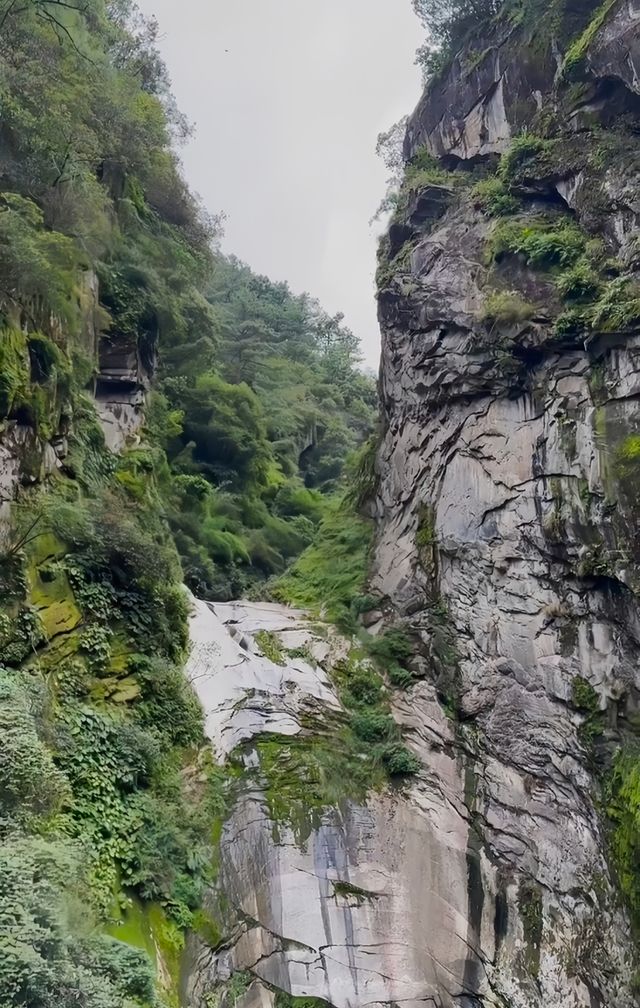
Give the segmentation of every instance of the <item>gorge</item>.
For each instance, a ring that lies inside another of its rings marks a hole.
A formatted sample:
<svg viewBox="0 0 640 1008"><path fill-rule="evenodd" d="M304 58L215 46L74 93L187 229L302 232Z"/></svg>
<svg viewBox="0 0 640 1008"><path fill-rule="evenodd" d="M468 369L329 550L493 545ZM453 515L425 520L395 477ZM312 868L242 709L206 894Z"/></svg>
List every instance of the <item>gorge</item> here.
<svg viewBox="0 0 640 1008"><path fill-rule="evenodd" d="M406 122L402 168L375 279L382 341L378 419L373 384L358 368L358 343L340 319L219 252L217 223L207 218L184 184L171 143L180 129L152 32L126 3L35 1L6 9L1 24L0 411L0 1005L111 1008L627 1008L640 1003L640 628L637 527L640 501L640 231L640 4L635 0L514 0L415 4L433 34L424 94Z"/></svg>

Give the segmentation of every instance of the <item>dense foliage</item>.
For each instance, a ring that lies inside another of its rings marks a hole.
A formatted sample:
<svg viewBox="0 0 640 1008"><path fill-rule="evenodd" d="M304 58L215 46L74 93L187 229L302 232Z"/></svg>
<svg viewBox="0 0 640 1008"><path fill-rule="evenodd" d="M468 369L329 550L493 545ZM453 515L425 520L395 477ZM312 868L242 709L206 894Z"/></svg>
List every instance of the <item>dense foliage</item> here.
<svg viewBox="0 0 640 1008"><path fill-rule="evenodd" d="M3 0L0 4L0 91L3 158L0 198L0 423L3 436L20 429L23 488L0 534L0 778L0 1002L4 1005L123 1008L160 1006L177 988L178 957L189 927L212 934L200 897L212 871L212 833L225 814L228 781L213 765L203 742L203 713L183 679L187 608L182 579L211 597L228 597L285 568L312 540L340 484L345 456L369 435L375 403L374 383L360 372L357 342L338 317L330 318L307 296L298 297L218 252L218 227L187 191L173 146L189 129L175 108L155 45L156 27L140 17L130 0ZM130 355L146 378L156 375L143 429L117 457L107 450L95 407L102 358L116 348ZM53 471L43 483L45 458Z"/></svg>
<svg viewBox="0 0 640 1008"><path fill-rule="evenodd" d="M345 458L369 434L376 406L374 381L358 370L358 345L352 333L306 296L294 297L284 284L274 284L237 261L216 256L207 292L210 308L216 322L219 347L207 370L201 351L179 343L164 353L162 376L152 415L160 421L172 474L169 515L189 585L201 595L219 598L237 597L252 582L279 572L311 542L330 497L339 487ZM166 418L176 418L173 430Z"/></svg>

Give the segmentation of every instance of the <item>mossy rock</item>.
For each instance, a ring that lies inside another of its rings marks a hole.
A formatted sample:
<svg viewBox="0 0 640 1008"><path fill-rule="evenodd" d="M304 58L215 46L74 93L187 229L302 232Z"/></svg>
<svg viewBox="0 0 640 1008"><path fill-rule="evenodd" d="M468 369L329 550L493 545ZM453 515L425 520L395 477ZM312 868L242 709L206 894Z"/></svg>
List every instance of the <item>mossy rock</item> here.
<svg viewBox="0 0 640 1008"><path fill-rule="evenodd" d="M82 622L82 615L75 601L73 591L63 568L57 562L65 555L65 547L52 533L45 533L35 537L29 547L28 580L30 602L37 612L45 635L49 641L60 635L69 633L77 628Z"/></svg>
<svg viewBox="0 0 640 1008"><path fill-rule="evenodd" d="M95 680L90 693L92 700L97 701L103 701L108 700L114 703L121 704L129 703L139 697L141 688L135 677L131 676L120 678L114 676Z"/></svg>
<svg viewBox="0 0 640 1008"><path fill-rule="evenodd" d="M158 986L171 1008L178 1008L182 960L182 953L184 940L181 932L167 917L162 907L154 903L146 904L132 897L125 910L116 905L112 921L105 929L107 934L131 946L146 951L155 966L158 980Z"/></svg>

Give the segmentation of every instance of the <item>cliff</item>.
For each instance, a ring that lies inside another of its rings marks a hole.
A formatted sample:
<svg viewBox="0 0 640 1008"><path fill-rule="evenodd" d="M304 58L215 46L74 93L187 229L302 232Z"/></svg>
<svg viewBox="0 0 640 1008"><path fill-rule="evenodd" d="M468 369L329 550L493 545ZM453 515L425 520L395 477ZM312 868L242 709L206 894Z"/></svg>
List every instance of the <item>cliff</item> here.
<svg viewBox="0 0 640 1008"><path fill-rule="evenodd" d="M437 1003L622 1007L636 1003L634 943L628 917L638 913L636 808L631 781L636 770L639 642L637 512L640 288L637 281L640 6L615 0L603 5L531 4L518 16L508 10L478 28L429 86L408 124L405 146L407 171L378 272L383 343L381 381L384 434L378 458L377 528L374 585L416 640L415 676L402 706L440 702L453 738L445 738L436 718L420 726L433 734L420 751L435 821L445 800L450 826L426 839L425 864L446 861L450 876L441 892L444 908L423 939L426 957L464 938L466 963L450 981L425 995Z"/></svg>
<svg viewBox="0 0 640 1008"><path fill-rule="evenodd" d="M378 296L382 334L381 437L365 444L343 480L344 457L369 431L371 386L357 370L357 342L335 317L211 249L216 230L184 187L170 142L179 125L150 27L100 1L78 6L38 1L10 7L0 27L0 92L6 112L0 207L0 1003L16 1008L376 1008L427 1005L448 1008L628 1008L638 1003L637 933L640 926L640 638L637 523L640 500L639 64L640 8L633 0L531 0L483 17L443 57L406 129L406 173L380 257ZM281 601L224 601L251 588Z"/></svg>

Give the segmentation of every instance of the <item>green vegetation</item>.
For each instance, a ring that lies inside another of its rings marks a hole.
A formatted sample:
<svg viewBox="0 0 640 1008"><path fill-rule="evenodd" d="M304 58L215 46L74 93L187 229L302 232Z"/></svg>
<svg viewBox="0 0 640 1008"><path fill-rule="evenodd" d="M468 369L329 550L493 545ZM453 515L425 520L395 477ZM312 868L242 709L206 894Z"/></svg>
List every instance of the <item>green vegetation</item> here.
<svg viewBox="0 0 640 1008"><path fill-rule="evenodd" d="M640 927L640 874L637 869L640 856L640 755L635 747L626 747L617 755L606 783L607 813L612 824L610 847L620 886L630 909L635 927Z"/></svg>
<svg viewBox="0 0 640 1008"><path fill-rule="evenodd" d="M172 145L189 131L172 100L152 21L146 23L129 0L36 0L4 6L0 44L0 88L4 136L0 224L0 427L25 430L22 481L0 554L0 725L4 733L0 767L0 1003L28 1008L175 1008L184 938L191 928L215 945L223 936L201 907L203 890L215 874L214 840L226 813L233 773L215 768L203 740L203 713L184 680L187 604L183 580L207 597L228 598L286 570L337 512L345 459L368 440L376 405L374 379L360 372L358 344L339 316L330 317L308 296L297 297L217 250L219 227L188 192ZM107 393L99 371L112 356L139 363L143 383L157 373L143 428L117 456L107 450L93 395ZM337 613L363 591L369 527L350 516L354 570L327 597ZM363 478L372 478L375 447L358 459ZM351 753L374 728L359 725L360 736L346 727ZM348 783L362 762L359 757L334 771ZM261 643L276 661L283 658L269 634ZM58 450L53 474L45 480L43 462Z"/></svg>
<svg viewBox="0 0 640 1008"><path fill-rule="evenodd" d="M523 884L520 888L518 896L518 905L522 922L525 944L524 956L526 968L536 978L540 967L540 955L543 930L543 918L542 895L539 889L533 884Z"/></svg>
<svg viewBox="0 0 640 1008"><path fill-rule="evenodd" d="M273 284L235 260L216 257L207 295L217 331L218 349L175 345L162 354L163 372L150 421L151 433L158 432L168 456L171 477L166 490L168 515L189 586L201 596L224 599L244 594L250 586L282 571L312 542L330 496L340 488L345 457L367 438L372 426L376 401L374 381L358 371L358 343L337 317L331 319L307 296L294 298L284 284ZM175 418L173 431L167 420Z"/></svg>
<svg viewBox="0 0 640 1008"><path fill-rule="evenodd" d="M531 267L545 270L572 267L585 251L586 238L578 226L570 219L565 217L544 218L545 217L501 221L496 224L490 238L489 250L492 260L498 260L505 255L509 254L522 256L526 264Z"/></svg>
<svg viewBox="0 0 640 1008"><path fill-rule="evenodd" d="M541 173L541 161L551 148L549 141L524 131L512 141L506 152L502 155L497 173L498 179L504 185L508 186L517 180L528 170L533 169L534 177L539 177Z"/></svg>
<svg viewBox="0 0 640 1008"><path fill-rule="evenodd" d="M320 998L297 996L293 996L282 990L277 990L275 996L274 1008L328 1008L328 1003Z"/></svg>
<svg viewBox="0 0 640 1008"><path fill-rule="evenodd" d="M314 542L283 576L269 588L273 597L294 606L305 608L325 618L347 632L353 632L356 627L355 616L352 606L355 599L362 596L368 571L368 561L372 535L371 522L354 514L346 502L331 502L326 516L320 526Z"/></svg>
<svg viewBox="0 0 640 1008"><path fill-rule="evenodd" d="M366 653L375 651L375 639L367 638L367 647L353 647L347 658L335 665L333 676L340 697L346 709L346 720L339 719L329 732L316 733L311 725L308 733L292 738L273 737L261 739L257 745L260 758L259 776L267 783L265 791L275 829L282 823L292 827L297 842L303 845L328 809L340 806L346 800L364 801L369 791L383 787L389 777L398 779L418 773L420 762L403 744L398 726L391 716L387 691L377 665L383 666L382 656L408 656L409 643L396 631L388 631L387 640L380 644L374 660Z"/></svg>
<svg viewBox="0 0 640 1008"><path fill-rule="evenodd" d="M481 180L475 184L471 192L475 205L492 217L508 216L517 213L520 207L520 202L509 191L502 178L493 176Z"/></svg>
<svg viewBox="0 0 640 1008"><path fill-rule="evenodd" d="M598 32L603 26L609 13L617 0L606 0L596 11L588 25L570 46L564 56L563 73L569 77L577 69L584 59L590 46Z"/></svg>
<svg viewBox="0 0 640 1008"><path fill-rule="evenodd" d="M595 740L602 734L604 718L600 706L600 698L591 684L581 676L576 676L572 681L572 691L571 698L573 706L584 715L584 719L578 730L578 736L588 753L592 752Z"/></svg>
<svg viewBox="0 0 640 1008"><path fill-rule="evenodd" d="M482 310L481 319L493 326L500 324L517 324L530 320L535 313L535 307L526 301L515 291L491 291L487 297Z"/></svg>
<svg viewBox="0 0 640 1008"><path fill-rule="evenodd" d="M465 180L464 174L447 171L438 159L433 156L426 147L418 150L406 166L401 194L402 200L402 193L408 194L419 190L429 185L448 186L459 184Z"/></svg>
<svg viewBox="0 0 640 1008"><path fill-rule="evenodd" d="M264 656L276 664L281 665L285 665L285 657L283 649L277 634L267 631L259 631L254 638Z"/></svg>
<svg viewBox="0 0 640 1008"><path fill-rule="evenodd" d="M416 62L422 67L425 78L429 79L442 71L451 60L460 46L471 32L497 14L502 6L501 0L413 0L413 8L427 31L428 41L418 51Z"/></svg>
<svg viewBox="0 0 640 1008"><path fill-rule="evenodd" d="M627 329L631 326L640 322L640 289L635 281L625 277L619 277L610 281L605 287L600 297L593 306L591 317L591 325L593 329L606 332L612 332Z"/></svg>
<svg viewBox="0 0 640 1008"><path fill-rule="evenodd" d="M600 281L596 272L589 262L584 259L579 259L573 266L558 277L557 282L558 291L564 299L569 300L581 301L591 298L598 293L600 286Z"/></svg>

